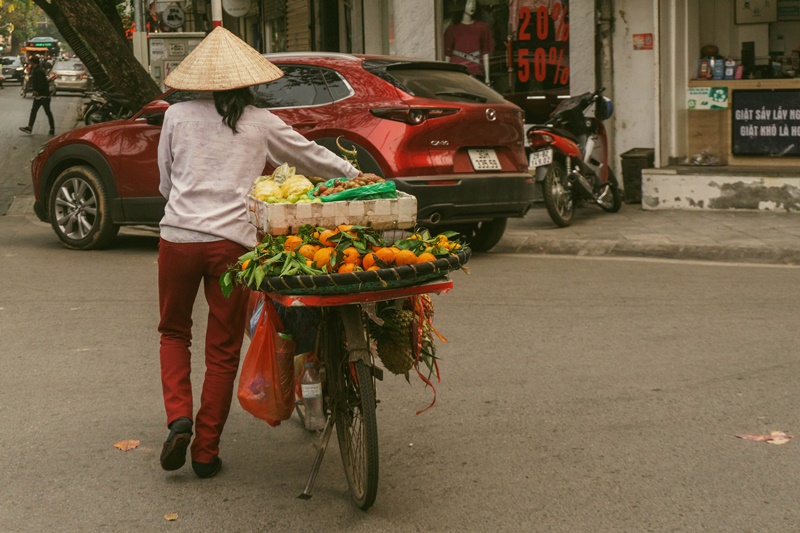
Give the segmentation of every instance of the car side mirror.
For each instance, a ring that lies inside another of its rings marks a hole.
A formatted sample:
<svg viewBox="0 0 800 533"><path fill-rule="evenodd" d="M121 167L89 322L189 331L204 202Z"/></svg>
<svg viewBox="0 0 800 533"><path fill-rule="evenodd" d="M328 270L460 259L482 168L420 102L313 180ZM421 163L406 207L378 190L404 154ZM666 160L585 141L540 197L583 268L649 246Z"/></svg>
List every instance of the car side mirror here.
<svg viewBox="0 0 800 533"><path fill-rule="evenodd" d="M146 119L149 124L159 124L170 105L169 103L163 100L155 100L145 105L142 109L140 116Z"/></svg>

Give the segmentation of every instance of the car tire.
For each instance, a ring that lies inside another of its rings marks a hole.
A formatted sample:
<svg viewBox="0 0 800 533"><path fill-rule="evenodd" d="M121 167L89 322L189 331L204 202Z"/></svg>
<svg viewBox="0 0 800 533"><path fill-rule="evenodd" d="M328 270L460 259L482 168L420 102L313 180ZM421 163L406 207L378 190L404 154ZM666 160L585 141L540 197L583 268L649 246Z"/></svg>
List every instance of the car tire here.
<svg viewBox="0 0 800 533"><path fill-rule="evenodd" d="M59 174L55 181L48 199L48 209L51 225L58 237L66 247L78 250L89 250L106 248L113 240L119 231L119 225L113 223L110 210L110 199L105 185L93 167L83 165L68 168Z"/></svg>
<svg viewBox="0 0 800 533"><path fill-rule="evenodd" d="M467 228L461 230L465 241L470 248L475 252L487 252L499 243L505 231L507 224L507 218L496 218L496 219L485 221L472 225Z"/></svg>

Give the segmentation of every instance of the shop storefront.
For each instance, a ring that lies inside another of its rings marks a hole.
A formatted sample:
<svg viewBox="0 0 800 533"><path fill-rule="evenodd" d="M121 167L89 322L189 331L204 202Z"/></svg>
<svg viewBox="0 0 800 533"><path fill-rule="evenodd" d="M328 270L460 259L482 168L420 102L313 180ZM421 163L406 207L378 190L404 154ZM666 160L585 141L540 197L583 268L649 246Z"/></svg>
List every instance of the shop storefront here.
<svg viewBox="0 0 800 533"><path fill-rule="evenodd" d="M800 0L677 0L668 4L656 1L654 7L658 13L660 44L658 75L659 83L658 144L657 165L663 168L645 172L643 187L643 207L653 209L666 208L757 209L800 211L800 53Z"/></svg>

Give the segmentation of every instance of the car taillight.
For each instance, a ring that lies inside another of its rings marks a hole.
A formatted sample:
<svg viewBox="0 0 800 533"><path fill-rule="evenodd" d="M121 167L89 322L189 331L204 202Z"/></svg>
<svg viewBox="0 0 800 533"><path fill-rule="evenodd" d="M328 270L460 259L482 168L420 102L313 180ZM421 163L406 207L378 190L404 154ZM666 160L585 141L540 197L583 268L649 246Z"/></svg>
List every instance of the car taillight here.
<svg viewBox="0 0 800 533"><path fill-rule="evenodd" d="M412 107L404 107L400 108L376 108L370 110L373 115L377 117L406 123L412 125L417 125L422 124L425 120L438 118L455 114L459 112L460 108L434 108Z"/></svg>
<svg viewBox="0 0 800 533"><path fill-rule="evenodd" d="M536 149L548 146L554 143L554 137L548 134L531 133L528 138L531 149Z"/></svg>

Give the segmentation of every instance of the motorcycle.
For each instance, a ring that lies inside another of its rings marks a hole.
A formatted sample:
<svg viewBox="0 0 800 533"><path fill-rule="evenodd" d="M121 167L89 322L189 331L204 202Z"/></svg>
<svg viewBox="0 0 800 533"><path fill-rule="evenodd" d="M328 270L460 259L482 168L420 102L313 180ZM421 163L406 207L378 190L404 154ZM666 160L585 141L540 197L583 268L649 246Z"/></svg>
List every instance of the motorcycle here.
<svg viewBox="0 0 800 533"><path fill-rule="evenodd" d="M83 102L83 114L84 124L89 125L114 120L128 118L132 116L134 112L131 108L130 104L123 94L108 92L99 90L86 93L88 99Z"/></svg>
<svg viewBox="0 0 800 533"><path fill-rule="evenodd" d="M594 202L607 212L617 212L621 208L622 200L618 180L608 165L608 138L603 122L612 116L613 104L609 98L602 96L602 89L563 100L551 114L548 124L532 126L527 135L531 151L529 158L529 167L536 169L535 178L542 186L544 203L553 222L561 228L571 225L576 206L585 200ZM594 116L585 116L585 111L592 105L596 106Z"/></svg>

